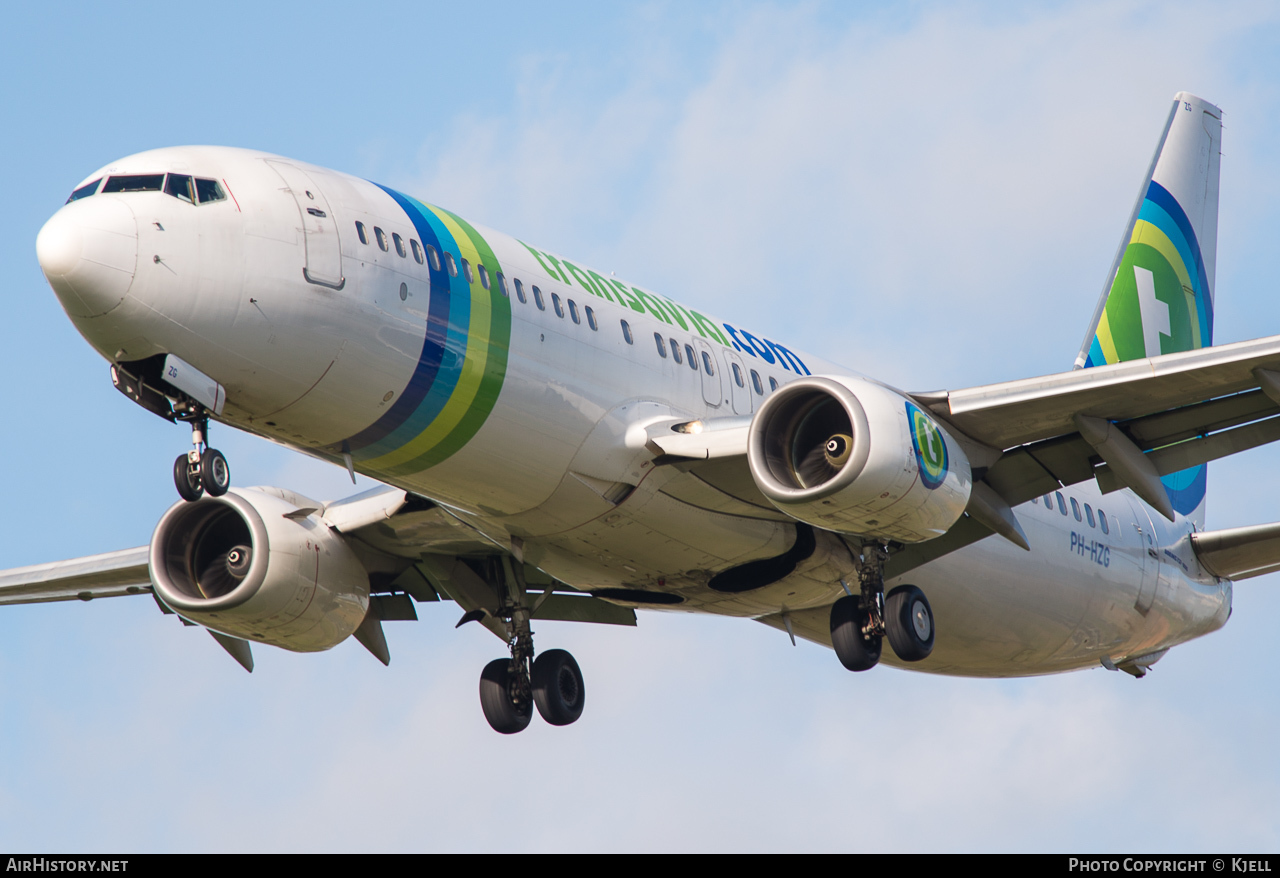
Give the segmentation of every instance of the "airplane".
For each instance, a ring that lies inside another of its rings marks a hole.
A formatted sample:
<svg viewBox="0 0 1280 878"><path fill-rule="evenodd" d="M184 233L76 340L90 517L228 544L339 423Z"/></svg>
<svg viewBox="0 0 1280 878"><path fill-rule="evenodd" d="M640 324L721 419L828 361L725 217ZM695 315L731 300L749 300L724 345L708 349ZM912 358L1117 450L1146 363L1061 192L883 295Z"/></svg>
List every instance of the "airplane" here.
<svg viewBox="0 0 1280 878"><path fill-rule="evenodd" d="M160 612L204 629L249 672L254 643L300 652L325 651L352 637L386 665L391 660L383 622L416 620L417 605L450 601L507 646L480 674L481 710L495 732L519 733L536 713L553 726L576 722L586 702L583 672L567 650L534 650L533 627L540 619L635 626L637 609L711 613L750 619L829 648L851 672L879 665L974 677L1026 676L1100 667L1141 677L1174 646L1223 627L1231 612L1233 582L1280 569L1280 523L1206 531L1207 462L1280 439L1280 336L1212 346L1222 111L1182 92L1174 99L1075 363L1067 372L954 390L905 391L529 243L377 183L265 152L200 145L128 155L86 176L39 232L35 250L45 277L79 334L107 360L113 385L150 414L191 428L191 445L172 465L179 500L162 515L148 546L0 572L0 604L150 595ZM229 461L210 444L213 423L258 435L379 481L380 487L328 503L277 486L232 487Z"/></svg>

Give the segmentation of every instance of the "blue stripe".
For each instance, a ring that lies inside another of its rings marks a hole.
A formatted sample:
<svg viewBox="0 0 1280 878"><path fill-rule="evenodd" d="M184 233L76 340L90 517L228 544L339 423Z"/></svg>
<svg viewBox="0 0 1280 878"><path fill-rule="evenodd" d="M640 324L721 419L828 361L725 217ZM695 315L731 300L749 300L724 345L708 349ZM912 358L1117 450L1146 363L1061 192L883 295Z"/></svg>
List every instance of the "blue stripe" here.
<svg viewBox="0 0 1280 878"><path fill-rule="evenodd" d="M1162 481L1175 511L1185 516L1191 514L1205 498L1207 490L1207 469L1204 463L1163 477Z"/></svg>
<svg viewBox="0 0 1280 878"><path fill-rule="evenodd" d="M436 380L445 351L450 303L449 287L447 273L442 265L440 271L433 270L428 263L430 281L428 315L422 350L413 375L395 403L370 426L346 440L348 451L360 451L379 441L406 422L427 395ZM401 205L425 245L431 245L440 250L440 243L433 229L414 215L418 210L410 208L399 194L383 188Z"/></svg>
<svg viewBox="0 0 1280 878"><path fill-rule="evenodd" d="M1152 201L1164 210L1182 232L1183 236L1193 252L1194 258L1192 262L1202 295L1197 295L1197 304L1200 314L1203 340L1206 346L1212 343L1213 304L1210 297L1211 293L1199 243L1191 222L1176 199L1162 186L1152 179L1149 185L1146 199Z"/></svg>
<svg viewBox="0 0 1280 878"><path fill-rule="evenodd" d="M437 339L443 330L444 340L435 379L427 389L421 403L410 412L406 420L389 431L386 436L366 447L357 458L363 460L381 456L398 449L421 434L435 419L450 399L459 381L465 364L470 322L471 296L469 286L461 273L452 278L446 270L432 274L434 300L437 287L448 290L447 320L438 319L432 328ZM410 198L381 186L404 208L419 233L439 243L442 259L445 252L452 254L456 264L461 258L461 252L451 233L434 214L421 208Z"/></svg>

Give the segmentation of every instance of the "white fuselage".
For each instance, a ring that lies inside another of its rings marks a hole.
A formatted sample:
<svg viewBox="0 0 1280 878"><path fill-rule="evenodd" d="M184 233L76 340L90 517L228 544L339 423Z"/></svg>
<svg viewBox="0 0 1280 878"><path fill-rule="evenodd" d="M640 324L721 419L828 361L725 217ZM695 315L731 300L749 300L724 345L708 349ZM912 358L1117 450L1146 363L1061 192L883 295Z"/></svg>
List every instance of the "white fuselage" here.
<svg viewBox="0 0 1280 878"><path fill-rule="evenodd" d="M706 586L716 571L785 552L796 538L792 520L724 481L714 485L677 467L653 465L643 428L660 420L749 416L774 386L804 374L853 374L609 277L353 177L265 154L227 148L189 147L135 154L89 176L178 173L220 180L228 197L197 205L157 190L95 194L67 204L42 231L41 262L79 332L109 361L128 363L171 352L218 381L227 391L222 421L338 463L439 501L504 549L517 545L525 560L584 590L627 589L674 595L668 608L753 617L825 607L844 592L838 580L849 572L847 551L828 538L802 573L750 592L721 593ZM1067 501L1106 511L1109 531L1038 501L1017 508L1031 552L993 536L911 571L904 579L926 591L937 619L937 645L920 670L986 676L1033 674L1097 665L1101 659L1144 656L1220 627L1230 613L1230 584L1203 572L1189 546L1189 521L1166 522L1126 491L1101 496L1092 482L1061 491Z"/></svg>

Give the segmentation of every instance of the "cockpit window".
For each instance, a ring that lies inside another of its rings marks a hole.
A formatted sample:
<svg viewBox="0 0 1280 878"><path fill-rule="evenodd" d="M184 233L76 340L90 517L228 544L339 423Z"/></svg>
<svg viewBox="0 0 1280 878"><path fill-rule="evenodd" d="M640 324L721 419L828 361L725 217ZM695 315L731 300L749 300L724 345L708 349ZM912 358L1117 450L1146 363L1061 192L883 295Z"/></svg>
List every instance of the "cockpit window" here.
<svg viewBox="0 0 1280 878"><path fill-rule="evenodd" d="M220 184L217 180L196 178L195 183L199 203L202 204L225 200L227 196Z"/></svg>
<svg viewBox="0 0 1280 878"><path fill-rule="evenodd" d="M103 193L153 191L162 191L165 174L148 174L146 175L126 175L110 177L102 190Z"/></svg>
<svg viewBox="0 0 1280 878"><path fill-rule="evenodd" d="M188 203L195 204L195 195L191 176L170 173L167 178L164 191L168 194Z"/></svg>
<svg viewBox="0 0 1280 878"><path fill-rule="evenodd" d="M96 192L102 178L98 178L73 191L67 200L66 204L92 195Z"/></svg>

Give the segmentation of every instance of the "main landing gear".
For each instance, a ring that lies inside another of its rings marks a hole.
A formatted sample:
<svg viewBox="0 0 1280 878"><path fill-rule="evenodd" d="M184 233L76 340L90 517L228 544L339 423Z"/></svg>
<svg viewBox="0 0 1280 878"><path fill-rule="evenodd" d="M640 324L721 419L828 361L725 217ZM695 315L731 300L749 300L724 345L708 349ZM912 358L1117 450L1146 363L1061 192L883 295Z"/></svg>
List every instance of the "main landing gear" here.
<svg viewBox="0 0 1280 878"><path fill-rule="evenodd" d="M564 650L552 649L535 657L530 623L531 615L522 568L511 564L510 557L502 557L501 574L507 589L498 615L508 621L510 658L493 660L482 671L479 690L482 709L486 719L494 730L503 734L513 734L523 730L529 725L535 707L544 720L552 725L561 726L573 723L581 716L585 702L585 687L580 669L571 654Z"/></svg>
<svg viewBox="0 0 1280 878"><path fill-rule="evenodd" d="M186 412L175 412L177 419L191 422L193 450L179 456L174 463L174 480L178 493L185 501L194 502L206 493L213 497L224 496L230 485L229 466L224 455L220 451L207 447L209 423L207 412L201 406L195 405Z"/></svg>
<svg viewBox="0 0 1280 878"><path fill-rule="evenodd" d="M899 586L885 596L883 573L889 555L883 545L873 542L863 544L859 574L860 594L841 597L831 608L830 630L833 647L842 664L850 671L863 671L874 667L880 660L883 639L886 635L895 654L903 661L914 662L928 657L933 649L935 625L931 608L923 592L914 585Z"/></svg>

